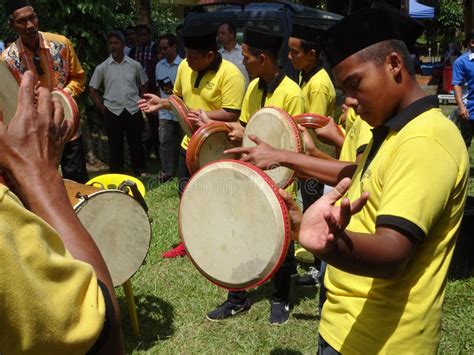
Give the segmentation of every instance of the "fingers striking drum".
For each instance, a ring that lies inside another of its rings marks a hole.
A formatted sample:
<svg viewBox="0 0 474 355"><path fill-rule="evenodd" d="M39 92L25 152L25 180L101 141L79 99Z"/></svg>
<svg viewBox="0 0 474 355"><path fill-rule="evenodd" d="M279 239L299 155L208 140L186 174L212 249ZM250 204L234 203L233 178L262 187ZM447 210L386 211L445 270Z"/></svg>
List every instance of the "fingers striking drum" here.
<svg viewBox="0 0 474 355"><path fill-rule="evenodd" d="M109 270L114 286L121 285L131 278L143 263L149 248L151 236L151 226L146 212L136 200L123 191L111 189L105 190L92 186L80 184L69 180L64 180L69 199L78 217L97 245Z"/></svg>
<svg viewBox="0 0 474 355"><path fill-rule="evenodd" d="M296 124L288 113L276 107L265 107L254 113L247 124L243 140L242 147L250 147L255 146L255 143L249 139L249 135L254 135L275 148L289 150L298 153L302 153L302 142L300 133ZM288 168L281 166L276 167L269 167L265 172L279 187L284 188L288 187L292 182L295 177L295 172Z"/></svg>
<svg viewBox="0 0 474 355"><path fill-rule="evenodd" d="M304 127L308 129L308 132L312 138L314 142L316 147L323 152L337 159L337 149L333 146L325 143L320 140L317 136L314 130L326 126L330 122L331 118L322 115L311 113L304 113L297 115L293 116L294 121ZM338 128L340 135L344 136L343 132Z"/></svg>
<svg viewBox="0 0 474 355"><path fill-rule="evenodd" d="M179 217L180 234L186 248L188 255L195 266L204 276L217 285L230 290L243 290L260 285L274 274L285 258L291 237L291 231L289 213L275 183L261 170L245 162L230 160L221 160L209 164L197 172L190 180L181 198Z"/></svg>

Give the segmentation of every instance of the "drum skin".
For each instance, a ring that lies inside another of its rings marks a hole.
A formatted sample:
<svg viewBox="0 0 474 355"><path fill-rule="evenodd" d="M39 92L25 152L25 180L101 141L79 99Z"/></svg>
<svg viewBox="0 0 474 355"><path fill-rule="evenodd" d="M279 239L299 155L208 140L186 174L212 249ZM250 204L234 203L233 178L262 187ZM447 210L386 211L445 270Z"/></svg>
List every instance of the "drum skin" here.
<svg viewBox="0 0 474 355"><path fill-rule="evenodd" d="M180 125L184 132L188 137L192 137L194 133L197 129L193 123L188 120L187 116L189 111L187 107L181 98L175 95L171 95L168 99L172 109Z"/></svg>
<svg viewBox="0 0 474 355"><path fill-rule="evenodd" d="M217 122L213 121L203 126L196 131L189 142L186 158L186 164L191 175L208 163L227 158L234 159L238 159L237 154L229 155L222 153L227 149L233 148L235 147L228 138L228 134L232 130L223 122Z"/></svg>
<svg viewBox="0 0 474 355"><path fill-rule="evenodd" d="M255 135L265 142L276 148L288 150L298 153L303 153L303 145L298 127L290 115L281 109L274 107L264 107L253 114L246 125L242 145L244 147L250 147L255 146L255 143L249 139L249 135ZM295 172L287 167L279 166L265 170L265 173L281 188L286 188L292 183L295 177Z"/></svg>
<svg viewBox="0 0 474 355"><path fill-rule="evenodd" d="M69 199L79 219L94 240L100 251L110 272L114 287L121 285L131 278L143 263L148 252L151 239L151 227L147 214L137 201L123 191L110 189L104 190L91 186L81 184L68 180L64 180Z"/></svg>
<svg viewBox="0 0 474 355"><path fill-rule="evenodd" d="M258 286L270 278L278 269L286 256L291 236L291 225L288 211L275 183L262 171L251 164L235 160L221 160L209 164L199 170L189 181L181 199L179 214L179 225L180 235L190 259L198 270L208 279L217 285L229 290L243 290Z"/></svg>
<svg viewBox="0 0 474 355"><path fill-rule="evenodd" d="M331 118L322 115L310 113L304 113L298 115L292 116L296 123L308 129L308 132L313 139L316 147L321 151L335 158L339 157L338 156L338 151L336 147L325 143L320 140L317 136L314 130L326 126L330 122ZM339 132L342 137L344 137L344 134L339 127Z"/></svg>

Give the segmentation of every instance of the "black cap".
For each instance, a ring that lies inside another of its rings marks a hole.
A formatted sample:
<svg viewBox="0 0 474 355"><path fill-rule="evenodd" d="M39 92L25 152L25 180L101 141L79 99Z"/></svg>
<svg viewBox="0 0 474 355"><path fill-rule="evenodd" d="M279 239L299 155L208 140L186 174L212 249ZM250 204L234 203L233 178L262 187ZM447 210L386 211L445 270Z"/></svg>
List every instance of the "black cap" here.
<svg viewBox="0 0 474 355"><path fill-rule="evenodd" d="M409 50L413 48L417 38L424 32L424 26L401 12L394 10L378 8L379 9L366 9L350 15L341 20L330 28L320 36L320 44L330 65L334 66L353 54L365 48L377 43L387 40L400 40L404 42Z"/></svg>
<svg viewBox="0 0 474 355"><path fill-rule="evenodd" d="M304 24L297 23L293 23L292 26L292 30L291 37L292 37L313 43L319 43L319 37L324 31L324 30L316 27Z"/></svg>
<svg viewBox="0 0 474 355"><path fill-rule="evenodd" d="M265 50L278 55L279 52L284 39L284 37L278 34L269 31L265 29L252 27L245 27L244 30L243 39L243 43L251 47L262 50Z"/></svg>
<svg viewBox="0 0 474 355"><path fill-rule="evenodd" d="M26 0L5 0L5 5L4 5L6 13L9 16L18 9L29 6L31 6L31 4Z"/></svg>
<svg viewBox="0 0 474 355"><path fill-rule="evenodd" d="M217 34L217 30L215 26L205 25L192 25L183 27L183 39L185 46L190 49L215 50L213 51L217 51L217 42L216 38Z"/></svg>

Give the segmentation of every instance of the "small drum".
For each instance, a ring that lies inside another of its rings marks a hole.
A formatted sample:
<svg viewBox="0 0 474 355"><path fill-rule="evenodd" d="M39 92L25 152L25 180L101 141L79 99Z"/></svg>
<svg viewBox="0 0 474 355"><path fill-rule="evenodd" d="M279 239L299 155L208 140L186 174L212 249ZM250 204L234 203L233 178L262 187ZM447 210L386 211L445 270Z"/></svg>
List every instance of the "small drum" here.
<svg viewBox="0 0 474 355"><path fill-rule="evenodd" d="M143 263L149 248L151 237L151 226L146 212L136 200L123 191L110 189L104 190L91 186L81 184L68 180L64 180L69 199L78 217L97 245L103 257L111 275L114 286L121 285L131 278Z"/></svg>
<svg viewBox="0 0 474 355"><path fill-rule="evenodd" d="M168 99L172 109L180 125L184 132L188 137L192 137L197 128L192 122L188 120L187 116L189 111L187 107L181 98L175 95L171 95Z"/></svg>
<svg viewBox="0 0 474 355"><path fill-rule="evenodd" d="M289 150L298 153L302 153L302 142L299 130L292 118L284 111L278 108L272 107L264 107L253 114L246 126L242 146L247 147L255 146L255 143L249 139L248 135L254 135L258 137L275 148ZM287 167L279 166L264 171L279 187L284 188L288 187L292 182L295 176L295 172Z"/></svg>
<svg viewBox="0 0 474 355"><path fill-rule="evenodd" d="M207 278L218 286L231 290L242 290L258 286L270 278L278 269L286 256L291 236L289 213L276 185L264 172L250 164L235 160L221 160L207 165L195 174L188 183L181 199L179 214L179 231L189 257L197 269Z"/></svg>
<svg viewBox="0 0 474 355"><path fill-rule="evenodd" d="M2 81L2 85L0 85L0 110L2 111L4 121L7 125L13 117L16 111L18 98L19 85L12 73L10 71L7 64L4 62L0 62L0 77ZM79 129L80 121L79 111L76 103L70 94L61 89L58 88L52 91L52 96L58 98L63 107L64 113L64 119L68 119L73 121L73 128L71 135L68 139L74 139Z"/></svg>
<svg viewBox="0 0 474 355"><path fill-rule="evenodd" d="M338 152L335 146L330 145L323 142L318 138L314 130L326 126L330 122L331 118L321 115L310 113L305 113L293 116L296 123L308 129L308 132L313 139L316 147L321 151L329 155L334 158L338 158ZM338 131L343 138L344 136L343 132L339 128Z"/></svg>
<svg viewBox="0 0 474 355"><path fill-rule="evenodd" d="M234 148L235 147L228 138L228 134L231 130L224 122L210 122L196 131L189 142L186 158L186 163L189 171L192 175L202 167L207 164L214 161L226 158L234 159L238 159L238 155L230 156L223 153L226 149Z"/></svg>

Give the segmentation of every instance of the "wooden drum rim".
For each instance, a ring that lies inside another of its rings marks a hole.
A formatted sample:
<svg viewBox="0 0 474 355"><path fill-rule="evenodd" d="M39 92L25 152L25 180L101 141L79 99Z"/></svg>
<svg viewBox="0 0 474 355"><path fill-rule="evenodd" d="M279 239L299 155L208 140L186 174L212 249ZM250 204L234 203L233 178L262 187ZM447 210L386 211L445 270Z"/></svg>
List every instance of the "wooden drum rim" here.
<svg viewBox="0 0 474 355"><path fill-rule="evenodd" d="M168 99L171 105L177 113L179 116L178 120L184 127L182 127L185 132L186 135L190 137L193 135L196 130L196 127L188 120L187 115L189 111L187 107L182 99L176 95L172 95L168 97Z"/></svg>
<svg viewBox="0 0 474 355"><path fill-rule="evenodd" d="M80 124L80 116L78 107L76 102L70 94L66 91L60 88L56 88L51 92L52 96L54 96L54 94L59 95L64 98L72 112L73 130L71 134L71 137L67 137L69 141L73 140L79 137L78 132L79 132Z"/></svg>
<svg viewBox="0 0 474 355"><path fill-rule="evenodd" d="M188 149L186 155L186 164L189 171L191 175L198 171L201 167L199 165L199 154L203 145L207 138L213 134L217 133L222 132L228 133L232 131L224 122L218 122L214 121L207 124L199 128L192 136L188 145Z"/></svg>

